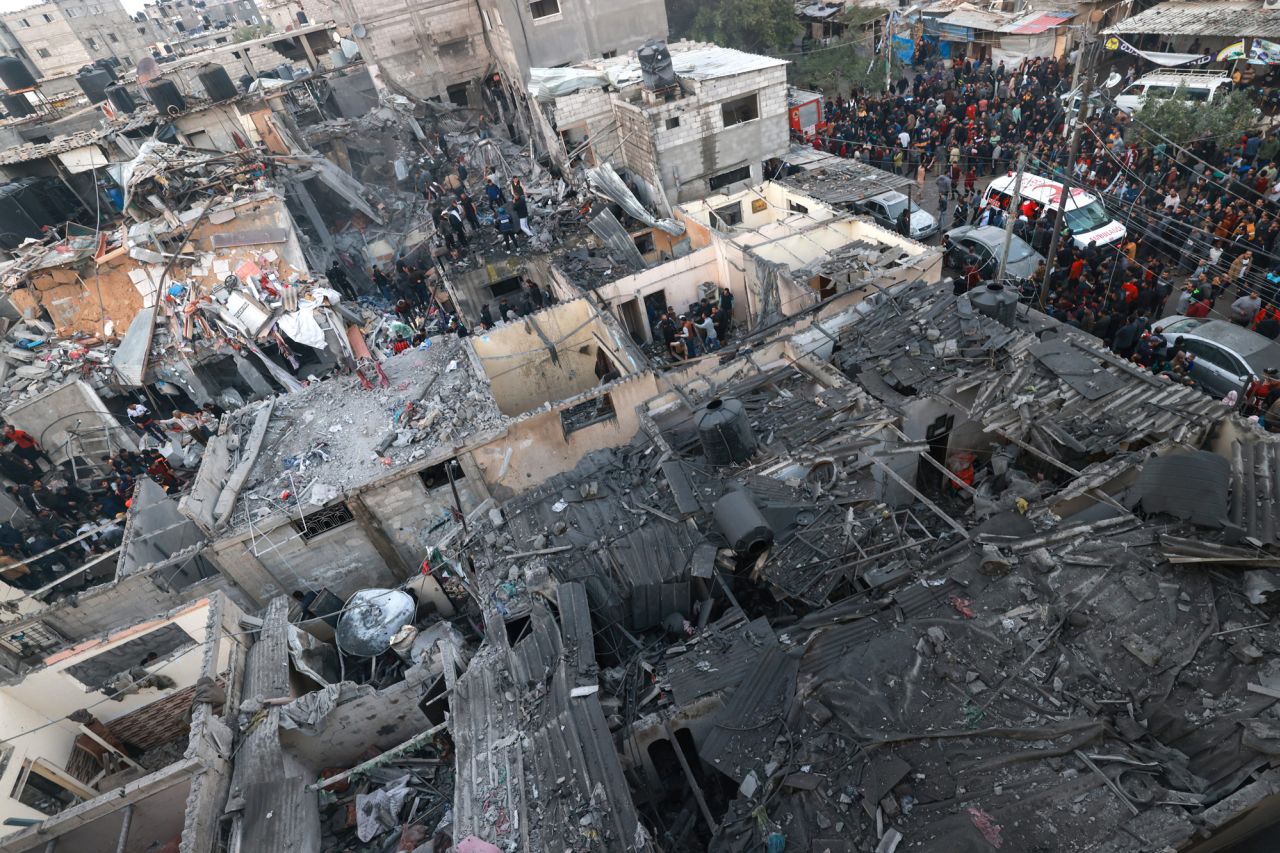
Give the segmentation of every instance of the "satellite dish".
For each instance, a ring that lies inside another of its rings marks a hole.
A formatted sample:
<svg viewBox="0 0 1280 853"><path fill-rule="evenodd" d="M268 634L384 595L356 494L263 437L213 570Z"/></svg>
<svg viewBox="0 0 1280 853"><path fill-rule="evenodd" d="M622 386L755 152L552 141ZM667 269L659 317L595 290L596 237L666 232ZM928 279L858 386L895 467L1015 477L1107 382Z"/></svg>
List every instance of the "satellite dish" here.
<svg viewBox="0 0 1280 853"><path fill-rule="evenodd" d="M335 632L340 651L356 656L373 657L385 652L390 646L392 638L403 626L412 623L417 607L412 596L401 590L375 588L362 590L349 597Z"/></svg>
<svg viewBox="0 0 1280 853"><path fill-rule="evenodd" d="M352 28L352 34L358 38L363 38L367 35L367 31L365 27L362 23L355 23Z"/></svg>
<svg viewBox="0 0 1280 853"><path fill-rule="evenodd" d="M1108 77L1104 83L1104 88L1110 89L1113 88L1121 82L1121 75L1117 72L1112 72Z"/></svg>

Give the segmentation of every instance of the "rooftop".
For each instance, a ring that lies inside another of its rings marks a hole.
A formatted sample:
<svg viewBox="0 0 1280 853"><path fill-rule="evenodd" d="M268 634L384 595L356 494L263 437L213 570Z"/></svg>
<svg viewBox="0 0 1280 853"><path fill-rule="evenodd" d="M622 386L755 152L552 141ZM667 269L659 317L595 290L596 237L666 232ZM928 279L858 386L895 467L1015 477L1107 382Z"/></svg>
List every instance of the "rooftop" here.
<svg viewBox="0 0 1280 853"><path fill-rule="evenodd" d="M1218 36L1231 38L1254 37L1280 40L1280 9L1270 8L1261 0L1171 0L1156 5L1146 10L1120 21L1104 30L1104 34L1133 35L1149 33L1157 33L1169 36L1185 35Z"/></svg>
<svg viewBox="0 0 1280 853"><path fill-rule="evenodd" d="M306 388L239 409L230 416L223 433L211 441L190 494L183 507L208 529L230 524L236 528L274 513L293 513L323 506L345 492L430 455L434 450L463 443L474 434L502 427L506 421L494 401L484 374L474 363L470 343L450 336L433 338L429 347L411 349L382 363L385 383L372 367L362 367L371 387L365 388L359 375L342 375L309 384Z"/></svg>

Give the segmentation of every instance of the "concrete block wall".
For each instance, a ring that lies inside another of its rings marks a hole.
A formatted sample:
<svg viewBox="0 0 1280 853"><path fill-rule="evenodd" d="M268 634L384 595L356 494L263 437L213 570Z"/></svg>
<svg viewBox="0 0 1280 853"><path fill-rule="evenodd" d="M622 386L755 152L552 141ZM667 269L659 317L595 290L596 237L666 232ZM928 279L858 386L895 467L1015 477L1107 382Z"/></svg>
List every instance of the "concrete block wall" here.
<svg viewBox="0 0 1280 853"><path fill-rule="evenodd" d="M412 568L419 566L447 525L432 530L438 522L449 516L454 503L452 491L448 485L428 490L417 471L362 494L365 503L381 523L385 532L406 564ZM483 486L477 494L475 478L463 476L456 484L464 513L469 512L483 500Z"/></svg>
<svg viewBox="0 0 1280 853"><path fill-rule="evenodd" d="M191 685L138 710L112 721L109 726L112 732L127 743L143 749L150 749L170 742L187 734L190 727L190 715L195 693L195 685Z"/></svg>
<svg viewBox="0 0 1280 853"><path fill-rule="evenodd" d="M423 98L444 97L449 86L478 80L492 63L478 6L463 0L426 0L412 4L387 0L360 0L357 4L361 23L365 25L367 36L358 39L365 56L378 62L379 74ZM442 52L441 45L450 47Z"/></svg>
<svg viewBox="0 0 1280 853"><path fill-rule="evenodd" d="M210 578L182 589L169 592L159 589L152 575L137 575L123 579L112 585L95 589L80 597L75 606L63 603L51 608L41 616L42 621L73 642L85 639L125 624L149 618L169 610L183 603L215 591L224 591L234 595L225 579L221 577Z"/></svg>
<svg viewBox="0 0 1280 853"><path fill-rule="evenodd" d="M398 580L355 520L321 534L308 541L303 539L291 522L286 521L273 529L261 530L255 541L246 537L215 543L213 547L217 564L238 583L245 585L248 593L261 600L298 590L314 590L324 587L343 598L362 588L392 584ZM270 574L260 583L260 566Z"/></svg>

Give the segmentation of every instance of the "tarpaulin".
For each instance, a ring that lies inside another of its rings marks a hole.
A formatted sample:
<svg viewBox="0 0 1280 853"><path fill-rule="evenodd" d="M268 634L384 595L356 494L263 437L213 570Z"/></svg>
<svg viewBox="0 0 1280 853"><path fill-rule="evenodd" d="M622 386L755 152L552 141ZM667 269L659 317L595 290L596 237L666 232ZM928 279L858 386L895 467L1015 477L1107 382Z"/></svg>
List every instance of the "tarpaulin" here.
<svg viewBox="0 0 1280 853"><path fill-rule="evenodd" d="M559 97L571 94L584 89L599 88L609 85L610 81L605 73L591 69L569 68L530 68L529 92L539 101L549 102Z"/></svg>
<svg viewBox="0 0 1280 853"><path fill-rule="evenodd" d="M276 321L279 329L291 339L316 349L322 349L326 347L326 340L324 331L316 320L314 306L304 304L295 312L282 314Z"/></svg>

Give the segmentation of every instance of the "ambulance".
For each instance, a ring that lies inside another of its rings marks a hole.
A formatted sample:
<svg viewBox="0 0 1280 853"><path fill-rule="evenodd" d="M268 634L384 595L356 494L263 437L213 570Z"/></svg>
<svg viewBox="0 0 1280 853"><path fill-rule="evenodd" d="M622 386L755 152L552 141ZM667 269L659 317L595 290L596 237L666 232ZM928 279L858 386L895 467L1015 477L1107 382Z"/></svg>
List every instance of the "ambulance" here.
<svg viewBox="0 0 1280 853"><path fill-rule="evenodd" d="M1072 232L1076 245L1083 248L1094 242L1100 246L1120 244L1126 233L1124 225L1112 218L1100 198L1083 188L1076 187L1071 189L1071 199L1065 208L1064 225ZM1043 216L1056 217L1063 193L1063 186L1060 182L1029 173L1023 172L1020 190L1020 209L1034 225ZM982 206L994 205L1007 212L1011 203L1017 176L1011 171L1007 176L996 178L987 188L982 198Z"/></svg>

